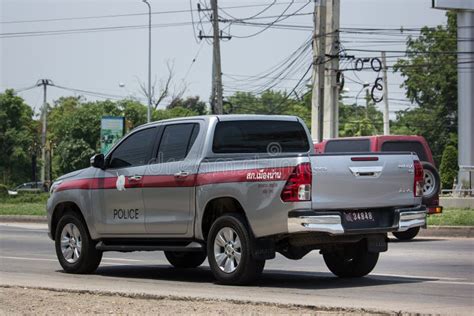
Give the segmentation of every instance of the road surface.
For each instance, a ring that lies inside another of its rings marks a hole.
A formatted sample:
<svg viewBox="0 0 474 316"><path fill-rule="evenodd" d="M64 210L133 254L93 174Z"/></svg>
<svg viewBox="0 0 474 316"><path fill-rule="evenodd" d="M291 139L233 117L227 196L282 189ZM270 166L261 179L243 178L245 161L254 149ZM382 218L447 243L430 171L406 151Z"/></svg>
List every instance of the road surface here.
<svg viewBox="0 0 474 316"><path fill-rule="evenodd" d="M45 224L23 224L5 223L0 225L0 285L6 285L113 292L128 294L140 293L156 296L170 296L263 302L346 308L361 308L373 310L450 314L471 314L474 310L474 240L458 238L419 238L412 242L390 242L388 252L381 254L378 265L369 277L358 279L338 279L327 270L321 256L316 252L311 253L301 260L293 261L278 255L275 260L268 261L262 278L256 285L245 287L216 285L206 263L198 269L180 270L171 268L161 252L105 253L100 267L95 275L72 275L63 273L55 255L53 242L47 237Z"/></svg>

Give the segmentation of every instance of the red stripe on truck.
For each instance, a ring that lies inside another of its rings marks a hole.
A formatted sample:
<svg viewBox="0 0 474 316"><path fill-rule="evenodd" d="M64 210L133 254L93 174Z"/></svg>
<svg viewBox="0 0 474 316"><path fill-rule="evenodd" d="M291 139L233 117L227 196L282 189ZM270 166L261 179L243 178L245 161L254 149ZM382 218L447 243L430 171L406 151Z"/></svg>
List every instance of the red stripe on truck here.
<svg viewBox="0 0 474 316"><path fill-rule="evenodd" d="M182 178L175 177L174 175L149 175L143 176L141 181L129 181L128 177L125 177L125 188L135 188L142 187L146 188L163 187L187 187L198 186L221 183L244 182L257 182L286 181L294 169L294 166L287 167L252 169L213 172L197 174L192 174ZM116 185L117 177L107 177L103 178L94 178L76 179L62 182L55 191L60 191L76 189L86 190L91 189L116 189Z"/></svg>

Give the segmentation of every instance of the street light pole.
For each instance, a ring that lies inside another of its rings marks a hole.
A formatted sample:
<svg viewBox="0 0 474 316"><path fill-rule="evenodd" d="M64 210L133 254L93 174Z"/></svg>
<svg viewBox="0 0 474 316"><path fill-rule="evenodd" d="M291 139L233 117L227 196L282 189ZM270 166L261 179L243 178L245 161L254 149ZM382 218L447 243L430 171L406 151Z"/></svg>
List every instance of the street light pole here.
<svg viewBox="0 0 474 316"><path fill-rule="evenodd" d="M151 122L151 109L152 105L151 84L151 18L151 7L150 3L146 0L141 0L146 4L147 4L149 11L149 39L148 60L148 101L147 118L147 122Z"/></svg>

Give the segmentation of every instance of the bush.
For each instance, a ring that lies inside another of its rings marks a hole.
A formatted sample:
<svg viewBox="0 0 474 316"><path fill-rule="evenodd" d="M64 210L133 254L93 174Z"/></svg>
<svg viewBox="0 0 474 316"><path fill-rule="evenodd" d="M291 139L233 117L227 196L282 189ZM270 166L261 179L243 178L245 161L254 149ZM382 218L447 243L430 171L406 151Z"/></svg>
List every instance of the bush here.
<svg viewBox="0 0 474 316"><path fill-rule="evenodd" d="M458 170L458 155L456 147L452 146L453 145L449 145L445 147L443 152L440 167L441 184L443 189L452 189L453 184L454 180L457 176Z"/></svg>
<svg viewBox="0 0 474 316"><path fill-rule="evenodd" d="M4 198L8 197L8 187L6 185L2 184L0 184L0 198Z"/></svg>

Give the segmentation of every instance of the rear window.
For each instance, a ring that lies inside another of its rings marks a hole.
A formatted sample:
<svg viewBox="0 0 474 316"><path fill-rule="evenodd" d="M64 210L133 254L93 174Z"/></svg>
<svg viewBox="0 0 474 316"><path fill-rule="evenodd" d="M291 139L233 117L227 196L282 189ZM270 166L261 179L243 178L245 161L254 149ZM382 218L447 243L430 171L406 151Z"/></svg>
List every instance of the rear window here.
<svg viewBox="0 0 474 316"><path fill-rule="evenodd" d="M427 156L423 146L420 142L414 141L387 141L382 144L382 152L415 152L421 161L427 161Z"/></svg>
<svg viewBox="0 0 474 316"><path fill-rule="evenodd" d="M309 152L309 146L308 137L304 128L299 122L283 121L252 120L248 121L226 121L217 123L214 135L213 146L213 153L274 153L305 152Z"/></svg>
<svg viewBox="0 0 474 316"><path fill-rule="evenodd" d="M331 140L326 143L325 152L328 153L338 153L351 152L349 153L356 152L370 152L370 139L359 139L357 140Z"/></svg>

